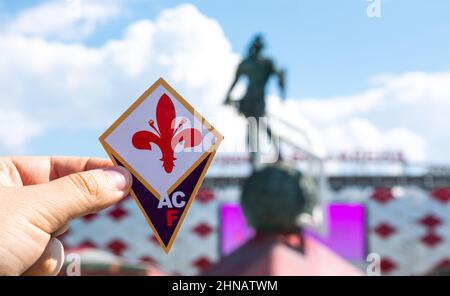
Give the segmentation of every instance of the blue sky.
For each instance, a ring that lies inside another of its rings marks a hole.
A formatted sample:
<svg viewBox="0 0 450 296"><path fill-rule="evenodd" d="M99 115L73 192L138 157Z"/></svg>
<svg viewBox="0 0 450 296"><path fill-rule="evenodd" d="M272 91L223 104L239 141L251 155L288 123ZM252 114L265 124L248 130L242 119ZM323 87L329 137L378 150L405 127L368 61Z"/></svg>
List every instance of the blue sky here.
<svg viewBox="0 0 450 296"><path fill-rule="evenodd" d="M317 132L322 133L324 138L344 138L338 149L353 149L344 142L354 143L354 147L365 148L365 140L359 140L361 131L373 131L373 141L367 146L371 149L403 149L408 146L423 146L421 151L410 151L421 160L450 161L443 149L436 151L436 146L446 146L449 142L441 142L442 131L448 123L444 116L435 118L431 114L424 125L415 124L410 117L418 115L413 112L439 113L439 109L425 110L421 107L426 101L426 93L436 94L436 102L446 101L447 88L439 75L448 73L450 66L450 1L436 0L428 2L416 0L381 0L381 18L369 18L366 13L369 2L362 0L330 1L286 1L204 1L188 1L197 9L201 17L216 22L223 31L215 34L219 44L221 39L231 44L230 59L233 54L244 55L253 33L263 32L268 44L267 53L288 70L288 97L298 102L300 123ZM156 23L162 12L177 8L187 1L132 0L128 1L97 1L97 3L120 3L119 11L104 22L96 23L93 31L81 38L62 38L47 34L44 29L30 35L30 28L18 28L16 20L25 12L50 3L46 1L10 1L0 0L0 22L13 33L29 39L40 38L51 48L51 44L60 44L68 48L76 44L90 51L101 50L112 40L122 40L128 27L143 19ZM103 155L96 139L106 126L128 105L129 101L119 101L110 113L109 120L76 128L63 129L56 119L50 123L40 119L51 114L52 106L48 105L38 114L23 105L26 99L16 106L8 101L9 93L4 93L0 103L19 111L27 118L44 122L42 130L21 145L11 149L0 148L3 153ZM336 100L342 99L342 105L353 104L360 97L363 105L372 92L383 93L381 100L389 101L394 88L398 102L389 106L376 103L372 109L344 110L332 114L328 107L336 108ZM421 101L417 101L416 108L409 110L411 104L401 96L415 95L416 85L423 85ZM35 80L38 88L52 79L49 73L54 73L56 67L47 69ZM137 84L122 94L132 101L147 85ZM399 131L406 139L398 145L390 145L388 140L396 137ZM328 108L330 121L326 121L318 115L317 109ZM374 77L390 74L388 81L373 84ZM62 73L68 73L67 82L79 72L61 68ZM198 94L193 90L181 83L182 90L189 94ZM398 108L408 110L411 116L397 114ZM321 143L325 150L332 150L333 143ZM95 93L97 89L82 88L86 94ZM7 75L9 68L0 68L0 74ZM49 87L45 99L53 95ZM221 89L230 82L225 81L217 89ZM219 63L214 71L223 71ZM20 84L22 78L18 76L14 80ZM18 68L12 61L8 67ZM199 26L196 31L208 30ZM82 6L90 2L81 0ZM161 74L168 70L162 67ZM52 112L67 112L59 109ZM67 5L72 1L61 1ZM345 137L356 137L355 141ZM275 90L273 82L270 89ZM163 55L165 49L159 49ZM156 77L158 73L150 72ZM151 83L150 78L145 83Z"/></svg>
<svg viewBox="0 0 450 296"><path fill-rule="evenodd" d="M256 32L264 32L268 43L267 53L274 57L279 65L287 68L289 72L289 90L292 96L298 97L344 95L363 89L368 85L370 77L384 73L398 73L417 70L428 71L442 71L450 69L450 19L448 15L450 8L450 2L445 0L435 0L428 2L417 0L381 0L381 18L370 18L365 14L369 2L362 0L330 1L329 0L267 1L250 0L244 1L223 1L123 0L116 2L124 3L126 8L120 17L107 26L102 27L84 42L93 46L101 44L109 38L120 36L128 23L141 18L153 18L163 9L173 7L183 3L192 3L204 14L218 21L230 40L235 51L244 54L251 36ZM1 1L3 18L12 17L20 11L46 1L24 0L26 1Z"/></svg>
<svg viewBox="0 0 450 296"><path fill-rule="evenodd" d="M448 69L450 65L450 19L447 14L450 9L450 1L382 0L382 19L367 18L366 12L367 2L362 0L330 1L282 1L239 1L239 5L232 1L198 1L194 2L204 13L218 19L237 52L243 52L252 33L260 31L265 33L270 44L269 51L281 65L288 67L289 73L290 90L294 96L302 97L340 94L344 95L365 88L369 78L379 73L396 73L413 70L436 71Z"/></svg>

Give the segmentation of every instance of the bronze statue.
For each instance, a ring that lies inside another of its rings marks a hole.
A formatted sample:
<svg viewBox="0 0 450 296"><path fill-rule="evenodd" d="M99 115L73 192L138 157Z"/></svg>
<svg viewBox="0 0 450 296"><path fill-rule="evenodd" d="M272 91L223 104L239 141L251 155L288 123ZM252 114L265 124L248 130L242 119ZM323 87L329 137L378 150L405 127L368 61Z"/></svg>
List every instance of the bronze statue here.
<svg viewBox="0 0 450 296"><path fill-rule="evenodd" d="M247 118L252 117L258 120L266 115L265 89L268 81L272 76L277 76L282 99L285 100L285 76L284 71L276 68L274 62L270 58L266 57L261 53L264 48L264 41L262 35L256 35L248 51L248 55L239 65L233 82L227 94L224 104L234 105L242 115ZM248 84L246 93L242 99L238 101L231 101L230 95L237 82L243 76L248 77ZM272 133L270 127L266 126L265 128L270 139L272 139ZM250 156L254 168L255 166L255 153L250 152ZM253 143L250 139L253 135L248 135L248 143ZM276 151L279 155L279 147L275 146ZM258 148L254 149L252 146L251 151L257 151Z"/></svg>
<svg viewBox="0 0 450 296"><path fill-rule="evenodd" d="M280 151L276 141L274 141L276 151L279 155L278 162L256 170L256 153L249 152L253 167L253 171L243 184L240 201L248 222L256 229L257 235L278 233L283 234L293 234L298 235L301 228L297 219L300 214L311 211L317 199L314 180L303 174L291 164L281 159ZM247 118L252 117L258 118L266 116L265 90L268 80L273 76L277 76L282 98L284 99L285 87L284 71L277 69L272 60L262 55L264 43L261 35L257 35L250 46L248 56L239 64L235 78L226 97L225 104L234 105L240 113ZM231 101L230 94L237 82L243 75L249 79L246 93L240 101ZM255 135L250 129L248 134L249 146L255 143L249 140ZM272 133L269 126L265 126L268 136L272 139ZM259 124L264 124L264 121L259 121Z"/></svg>

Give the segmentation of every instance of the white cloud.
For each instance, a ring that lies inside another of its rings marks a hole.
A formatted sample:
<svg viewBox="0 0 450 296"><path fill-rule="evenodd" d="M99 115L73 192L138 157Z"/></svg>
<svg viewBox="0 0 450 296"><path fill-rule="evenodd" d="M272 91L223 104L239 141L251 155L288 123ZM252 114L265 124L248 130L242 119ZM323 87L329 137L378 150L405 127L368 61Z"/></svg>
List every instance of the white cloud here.
<svg viewBox="0 0 450 296"><path fill-rule="evenodd" d="M450 128L450 118L447 113L450 108L450 72L438 73L410 72L398 75L386 75L373 78L374 85L368 90L345 97L311 98L300 100L289 100L283 107L276 99L272 99L272 110L279 114L288 115L291 119L306 128L313 138L317 150L321 152L325 151L337 151L357 149L378 150L402 150L411 161L423 161L450 162L450 156L447 152L446 147L450 147L450 140L445 136Z"/></svg>
<svg viewBox="0 0 450 296"><path fill-rule="evenodd" d="M101 131L153 82L160 76L164 77L172 84L202 112L214 117L228 113L217 108L223 97L238 60L238 55L232 52L230 43L217 22L203 15L192 5L182 5L175 8L163 11L154 21L145 20L137 21L129 25L121 38L109 41L99 47L90 47L80 44L71 44L55 41L50 41L42 37L19 34L0 34L0 52L8 59L0 59L0 87L2 91L0 103L3 107L21 110L29 117L39 121L48 129L74 130L87 129Z"/></svg>
<svg viewBox="0 0 450 296"><path fill-rule="evenodd" d="M94 130L100 132L154 81L161 76L165 78L203 113L225 136L224 149L229 151L233 147L242 147L245 133L243 121L230 109L220 105L232 79L239 57L233 50L220 25L214 20L203 15L193 5L183 5L164 10L153 20L142 20L131 23L120 38L110 40L98 47L90 47L83 44L70 44L48 39L49 35L64 34L56 30L59 25L48 25L49 29L16 29L0 35L0 51L6 59L0 59L0 105L9 110L20 110L23 118L33 119L41 128L29 135L25 134L15 147L26 144L26 138L45 131L43 127L55 130ZM411 160L450 160L446 150L450 145L450 141L443 136L450 128L450 122L447 113L450 108L450 73L433 73L414 72L397 75L386 75L373 78L373 85L365 91L348 96L321 98L290 99L282 105L275 96L270 99L270 110L306 130L312 139L313 148L321 154L347 149L402 149ZM8 142L12 135L0 131L0 142ZM12 24L17 28L22 27L20 15ZM84 27L71 22L68 26L76 31ZM60 28L67 27L61 23Z"/></svg>
<svg viewBox="0 0 450 296"><path fill-rule="evenodd" d="M35 137L39 135L42 131L43 127L41 123L29 118L25 115L19 111L14 110L0 109L0 148L6 149L13 150L20 152L24 146L30 139Z"/></svg>
<svg viewBox="0 0 450 296"><path fill-rule="evenodd" d="M87 1L81 0L53 0L23 11L10 23L6 25L6 31L15 34L24 34L32 36L48 37L66 39L81 39L93 33L96 26L103 24L118 16L123 9L117 2L91 0Z"/></svg>

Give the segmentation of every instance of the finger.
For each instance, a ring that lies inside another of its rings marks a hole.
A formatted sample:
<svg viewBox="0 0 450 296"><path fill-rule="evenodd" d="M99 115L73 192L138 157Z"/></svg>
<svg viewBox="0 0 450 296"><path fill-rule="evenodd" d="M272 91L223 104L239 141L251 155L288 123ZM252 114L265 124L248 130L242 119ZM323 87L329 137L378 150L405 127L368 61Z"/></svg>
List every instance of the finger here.
<svg viewBox="0 0 450 296"><path fill-rule="evenodd" d="M35 275L48 276L57 275L61 269L64 262L64 248L61 242L57 238L52 238L47 245L43 253L40 257L23 275L30 276L37 276Z"/></svg>
<svg viewBox="0 0 450 296"><path fill-rule="evenodd" d="M55 179L66 176L70 174L88 170L113 166L112 161L102 158L78 157L68 157L60 156L58 157L14 157L10 159L11 165L22 180L23 185L33 185L48 182Z"/></svg>
<svg viewBox="0 0 450 296"><path fill-rule="evenodd" d="M59 228L53 233L52 232L52 237L57 237L65 233L69 228L69 223L67 223L65 224Z"/></svg>
<svg viewBox="0 0 450 296"><path fill-rule="evenodd" d="M132 180L130 173L124 167L113 167L105 169L98 169L72 174L44 184L23 187L14 189L20 193L21 198L16 200L20 201L24 206L26 215L30 221L48 233L53 233L71 219L90 213L96 212L117 202L128 194ZM33 211L26 211L26 209L30 209L32 204Z"/></svg>
<svg viewBox="0 0 450 296"><path fill-rule="evenodd" d="M51 163L50 180L52 180L66 176L75 173L90 170L102 168L112 167L114 165L110 160L102 158L80 157L51 157Z"/></svg>

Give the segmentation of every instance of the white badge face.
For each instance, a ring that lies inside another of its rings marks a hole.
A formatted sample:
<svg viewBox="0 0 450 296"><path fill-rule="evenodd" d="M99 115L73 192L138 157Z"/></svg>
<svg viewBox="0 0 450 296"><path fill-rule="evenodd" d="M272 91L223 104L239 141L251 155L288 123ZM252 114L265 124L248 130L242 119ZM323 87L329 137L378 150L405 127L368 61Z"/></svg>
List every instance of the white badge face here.
<svg viewBox="0 0 450 296"><path fill-rule="evenodd" d="M150 205L145 206L140 200L145 195L152 195L159 200L162 196L165 200L173 193L174 189L180 189L181 183L190 183L182 186L186 192L174 199L176 205L189 205L195 195L207 169L223 137L185 100L161 78L155 83L99 138L105 149L116 164L122 165L128 168L136 180L152 193L150 194L141 192L142 188L133 187L132 192L148 220L152 220L147 212L156 210ZM183 216L179 221L181 222L187 212L183 209ZM152 221L148 221L153 228L157 228ZM185 201L176 201L183 195ZM174 213L170 213L174 219ZM195 172L195 176L190 175ZM188 181L184 182L189 177Z"/></svg>

